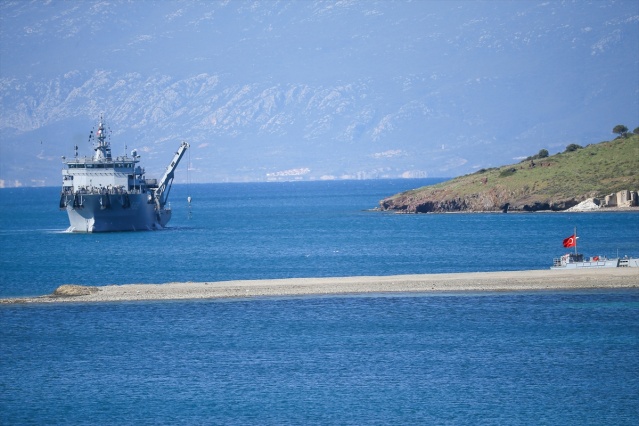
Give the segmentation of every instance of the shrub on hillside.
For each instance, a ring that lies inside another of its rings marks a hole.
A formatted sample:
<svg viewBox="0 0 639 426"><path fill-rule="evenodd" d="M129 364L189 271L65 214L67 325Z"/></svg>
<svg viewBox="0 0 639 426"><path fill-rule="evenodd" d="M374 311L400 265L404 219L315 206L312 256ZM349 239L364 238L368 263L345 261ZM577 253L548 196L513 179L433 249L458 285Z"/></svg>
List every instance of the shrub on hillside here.
<svg viewBox="0 0 639 426"><path fill-rule="evenodd" d="M517 170L514 168L511 168L501 171L499 176L502 177L506 177L514 175Z"/></svg>

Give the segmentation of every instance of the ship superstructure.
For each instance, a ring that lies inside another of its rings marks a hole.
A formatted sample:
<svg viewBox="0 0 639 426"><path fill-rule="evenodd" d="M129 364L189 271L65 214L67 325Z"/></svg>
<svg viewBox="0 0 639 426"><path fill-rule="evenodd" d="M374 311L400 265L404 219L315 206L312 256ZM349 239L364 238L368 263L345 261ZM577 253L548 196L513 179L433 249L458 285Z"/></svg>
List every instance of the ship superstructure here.
<svg viewBox="0 0 639 426"><path fill-rule="evenodd" d="M76 145L74 158L70 159L63 157L63 163L67 166L62 171L63 181L59 207L67 211L70 223L69 232L98 232L152 230L164 228L171 218L171 211L168 199L176 168L189 146L186 142L182 142L165 172L161 180L145 178L145 169L139 166L140 158L135 149L128 155L112 157L110 142L104 122L101 118L96 132L91 131L89 139L93 142L95 152L92 157L79 157Z"/></svg>

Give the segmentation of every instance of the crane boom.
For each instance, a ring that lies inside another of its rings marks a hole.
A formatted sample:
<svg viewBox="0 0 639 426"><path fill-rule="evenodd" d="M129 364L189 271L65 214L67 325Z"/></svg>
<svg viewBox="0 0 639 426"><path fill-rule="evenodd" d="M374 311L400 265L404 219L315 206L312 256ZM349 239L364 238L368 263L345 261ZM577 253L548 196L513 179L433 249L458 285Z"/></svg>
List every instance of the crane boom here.
<svg viewBox="0 0 639 426"><path fill-rule="evenodd" d="M183 141L175 154L173 159L169 165L160 181L157 189L155 189L155 199L158 209L162 209L166 203L171 187L174 176L174 172L183 156L189 146L187 142Z"/></svg>

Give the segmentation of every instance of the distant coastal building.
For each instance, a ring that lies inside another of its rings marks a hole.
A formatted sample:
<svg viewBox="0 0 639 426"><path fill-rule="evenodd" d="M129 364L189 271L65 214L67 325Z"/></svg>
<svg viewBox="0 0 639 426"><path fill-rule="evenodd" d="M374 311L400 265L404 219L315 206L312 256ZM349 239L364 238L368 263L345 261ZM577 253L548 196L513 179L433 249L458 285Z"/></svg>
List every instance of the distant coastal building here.
<svg viewBox="0 0 639 426"><path fill-rule="evenodd" d="M310 173L310 169L305 167L303 168L299 168L280 171L269 173L266 174L266 180L270 182L275 181L290 181L303 180L303 176Z"/></svg>

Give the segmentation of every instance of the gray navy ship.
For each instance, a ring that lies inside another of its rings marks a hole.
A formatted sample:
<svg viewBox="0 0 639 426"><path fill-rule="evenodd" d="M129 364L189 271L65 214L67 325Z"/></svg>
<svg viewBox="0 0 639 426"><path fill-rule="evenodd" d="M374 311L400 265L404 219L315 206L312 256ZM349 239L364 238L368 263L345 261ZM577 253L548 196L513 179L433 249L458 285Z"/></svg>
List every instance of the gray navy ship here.
<svg viewBox="0 0 639 426"><path fill-rule="evenodd" d="M176 168L189 146L186 142L182 142L165 172L160 180L145 178L145 170L138 165L140 157L134 149L130 157L126 155L113 158L104 123L101 118L96 133L91 132L89 139L94 145L95 154L91 157L79 157L76 145L74 159L62 158L66 167L62 171L63 182L60 200L60 209L66 210L70 224L67 232L80 232L84 233L124 231L155 230L165 228L171 217L171 208L167 203Z"/></svg>

